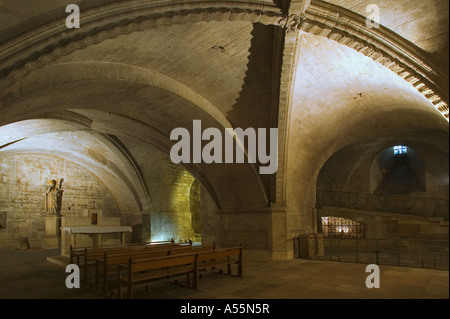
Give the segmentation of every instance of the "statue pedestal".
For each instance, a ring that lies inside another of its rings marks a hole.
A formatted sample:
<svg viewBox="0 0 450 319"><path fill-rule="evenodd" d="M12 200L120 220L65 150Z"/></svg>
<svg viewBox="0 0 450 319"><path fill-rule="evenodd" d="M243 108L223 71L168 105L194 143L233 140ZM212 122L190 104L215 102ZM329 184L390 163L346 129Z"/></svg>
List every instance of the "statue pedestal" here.
<svg viewBox="0 0 450 319"><path fill-rule="evenodd" d="M60 244L60 217L59 217L52 215L48 215L46 216L45 217L45 234L43 239L42 240L42 248L47 249L52 249L59 248Z"/></svg>

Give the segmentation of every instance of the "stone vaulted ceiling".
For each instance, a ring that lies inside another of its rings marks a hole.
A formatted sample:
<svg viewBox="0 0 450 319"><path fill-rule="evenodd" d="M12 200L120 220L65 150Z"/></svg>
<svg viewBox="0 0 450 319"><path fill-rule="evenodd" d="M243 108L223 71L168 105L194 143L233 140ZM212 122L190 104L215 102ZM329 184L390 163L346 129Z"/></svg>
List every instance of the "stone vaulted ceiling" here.
<svg viewBox="0 0 450 319"><path fill-rule="evenodd" d="M370 29L365 26L365 8L370 1L164 1L38 1L0 1L0 126L0 154L56 152L91 171L104 181L123 205L122 211L151 210L151 198L133 154L129 151L125 142L131 140L145 147L151 145L168 155L172 143L169 139L170 132L177 127L192 128L192 119L202 119L202 127L216 127L222 130L228 127L279 127L277 176L264 176L257 173L257 164L186 164L185 168L202 183L221 209L241 209L282 205L287 201L296 207L311 206L315 179L321 167L333 153L359 140L392 134L402 134L411 138L421 130L448 130L448 2L439 0L411 1L400 4L393 1L379 1L381 29ZM81 28L69 30L65 26L65 5L77 3L81 10ZM303 191L306 201L297 195Z"/></svg>
<svg viewBox="0 0 450 319"><path fill-rule="evenodd" d="M449 7L449 2L444 0L408 1L392 1L386 0L373 2L369 0L359 1L333 0L328 0L327 2L345 8L361 15L366 15L366 9L369 4L376 3L380 9L380 23L386 27L412 43L422 50L434 60L438 66L442 66L441 72L446 72L448 78L448 57L449 39L448 35L449 23L448 17Z"/></svg>

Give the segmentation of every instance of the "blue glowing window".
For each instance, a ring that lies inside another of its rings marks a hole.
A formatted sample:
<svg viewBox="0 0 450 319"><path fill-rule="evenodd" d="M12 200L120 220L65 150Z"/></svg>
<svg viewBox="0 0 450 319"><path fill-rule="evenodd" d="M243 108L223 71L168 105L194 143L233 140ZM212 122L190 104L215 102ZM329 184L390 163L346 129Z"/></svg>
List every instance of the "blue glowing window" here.
<svg viewBox="0 0 450 319"><path fill-rule="evenodd" d="M394 146L394 155L398 155L407 154L407 146Z"/></svg>

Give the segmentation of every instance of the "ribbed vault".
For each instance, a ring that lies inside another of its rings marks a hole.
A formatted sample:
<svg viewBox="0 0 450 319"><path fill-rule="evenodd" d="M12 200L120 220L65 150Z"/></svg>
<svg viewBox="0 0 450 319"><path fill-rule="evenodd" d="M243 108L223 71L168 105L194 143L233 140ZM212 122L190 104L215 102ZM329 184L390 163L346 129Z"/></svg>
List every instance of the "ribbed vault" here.
<svg viewBox="0 0 450 319"><path fill-rule="evenodd" d="M448 73L441 70L448 64L448 29L448 4L440 0L412 1L401 5L381 0L381 27L373 30L365 25L365 9L369 1L314 0L270 1L149 1L49 1L38 4L30 1L24 9L16 3L0 4L0 138L0 154L57 154L83 167L100 178L120 203L122 212L146 212L151 210L152 198L139 166L127 144L133 144L132 149L151 146L168 155L173 144L169 137L172 130L179 127L191 129L193 120L202 120L202 128L215 127L222 131L226 128L278 127L278 173L272 177L258 174L258 164L185 164L184 168L202 184L215 204L221 221L241 217L238 213L258 212L244 215L247 223L262 240L257 249L288 255L292 238L302 233L314 232L313 216L317 176L328 159L339 150L369 140L381 147L389 136L420 144L420 132L448 132ZM65 4L78 3L82 13L80 29L67 30ZM215 220L218 232L228 232L228 223ZM448 157L447 140L439 146ZM261 220L268 221L262 226L257 223Z"/></svg>

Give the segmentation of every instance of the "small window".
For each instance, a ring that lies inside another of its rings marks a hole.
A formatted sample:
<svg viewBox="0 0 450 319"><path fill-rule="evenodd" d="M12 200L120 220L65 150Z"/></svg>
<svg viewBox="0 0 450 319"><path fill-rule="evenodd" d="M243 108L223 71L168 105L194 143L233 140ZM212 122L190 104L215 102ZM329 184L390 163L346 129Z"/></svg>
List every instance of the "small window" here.
<svg viewBox="0 0 450 319"><path fill-rule="evenodd" d="M91 224L93 225L97 225L98 221L98 218L97 213L91 213Z"/></svg>
<svg viewBox="0 0 450 319"><path fill-rule="evenodd" d="M407 154L407 146L403 146L399 145L398 146L394 146L394 155L400 155Z"/></svg>

